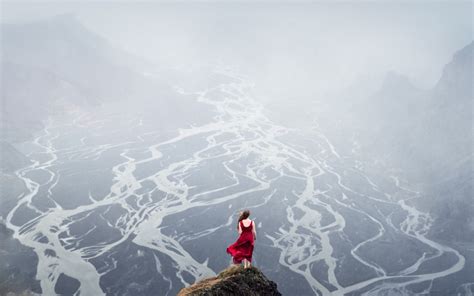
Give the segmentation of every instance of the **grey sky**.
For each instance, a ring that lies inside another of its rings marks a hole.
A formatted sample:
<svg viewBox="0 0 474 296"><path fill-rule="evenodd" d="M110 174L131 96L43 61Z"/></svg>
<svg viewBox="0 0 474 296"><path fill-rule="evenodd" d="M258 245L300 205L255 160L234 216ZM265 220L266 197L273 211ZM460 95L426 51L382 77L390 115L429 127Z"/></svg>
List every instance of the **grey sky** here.
<svg viewBox="0 0 474 296"><path fill-rule="evenodd" d="M133 53L162 64L177 64L185 65L202 61L222 60L236 64L254 74L262 84L273 84L277 81L292 79L294 89L310 84L322 94L352 83L361 78L393 70L406 75L420 87L431 87L439 78L442 68L450 59L453 53L473 40L473 2L330 2L289 4L262 2L257 4L212 2L204 3L114 2L110 1L98 2L17 2L2 2L2 18L4 22L19 22L42 18L64 13L73 13L88 27L109 39L112 43Z"/></svg>

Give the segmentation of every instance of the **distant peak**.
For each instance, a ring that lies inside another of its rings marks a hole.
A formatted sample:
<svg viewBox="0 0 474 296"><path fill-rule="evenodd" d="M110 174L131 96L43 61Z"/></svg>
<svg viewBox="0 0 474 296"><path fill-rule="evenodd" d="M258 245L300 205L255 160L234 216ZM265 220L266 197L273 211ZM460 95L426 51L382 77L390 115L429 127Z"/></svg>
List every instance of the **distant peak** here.
<svg viewBox="0 0 474 296"><path fill-rule="evenodd" d="M76 44L82 43L91 45L95 47L99 44L104 44L108 42L103 37L91 30L73 13L66 13L39 19L23 23L16 23L8 24L2 27L2 32L6 41L11 37L13 41L22 39L26 40L25 42L33 42L33 40L39 44L45 44L55 39L62 42L66 41Z"/></svg>
<svg viewBox="0 0 474 296"><path fill-rule="evenodd" d="M474 59L474 41L471 41L470 43L459 50L455 52L450 62L443 67L443 72L435 88L439 92L446 92L451 94L452 97L455 92L456 97L466 97L470 98L472 93L472 86L474 83L473 71Z"/></svg>
<svg viewBox="0 0 474 296"><path fill-rule="evenodd" d="M469 66L467 67L472 67L474 51L474 41L471 41L470 43L454 53L453 57L449 64L447 65L449 68L450 64L458 64L462 65L464 64Z"/></svg>
<svg viewBox="0 0 474 296"><path fill-rule="evenodd" d="M399 88L406 89L416 89L416 88L412 83L408 77L399 73L395 71L388 71L386 74L382 84L382 89L384 90L401 89Z"/></svg>
<svg viewBox="0 0 474 296"><path fill-rule="evenodd" d="M474 41L472 41L467 45L465 46L461 49L454 53L454 59L458 58L462 58L466 56L472 56L472 55L474 51Z"/></svg>

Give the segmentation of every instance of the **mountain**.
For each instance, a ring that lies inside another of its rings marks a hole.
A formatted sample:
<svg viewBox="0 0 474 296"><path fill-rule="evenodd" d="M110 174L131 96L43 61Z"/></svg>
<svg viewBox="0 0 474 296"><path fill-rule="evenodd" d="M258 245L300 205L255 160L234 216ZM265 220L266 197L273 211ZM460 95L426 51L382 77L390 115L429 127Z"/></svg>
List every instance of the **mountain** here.
<svg viewBox="0 0 474 296"><path fill-rule="evenodd" d="M353 98L350 92L345 92L317 108L318 126L330 135L332 141L337 144L342 154L351 154L354 147L357 151L357 157L374 166L373 170L401 169L412 184L419 184L424 190L423 209L435 214L437 218L431 234L439 239L458 240L466 240L466 233L472 233L474 238L474 218L470 213L474 212L473 191L473 101L473 65L474 43L473 41L453 54L451 60L447 62L437 83L430 89L421 89L414 85L406 75L390 71L385 74L378 89L364 98L356 91ZM357 90L358 86L352 86L350 90ZM364 84L361 89L368 89Z"/></svg>
<svg viewBox="0 0 474 296"><path fill-rule="evenodd" d="M473 87L474 83L473 66L474 42L472 42L462 49L455 53L452 59L444 68L441 78L428 95L431 99L430 108L426 110L422 122L417 130L418 136L422 144L430 148L429 162L433 159L443 167L451 166L451 164L459 164L472 156L473 114ZM432 172L435 176L439 176L438 172Z"/></svg>
<svg viewBox="0 0 474 296"><path fill-rule="evenodd" d="M31 161L23 154L10 144L4 141L0 141L0 172L5 172L10 173L31 163Z"/></svg>
<svg viewBox="0 0 474 296"><path fill-rule="evenodd" d="M124 62L133 58L115 48L105 39L87 29L73 15L61 15L49 19L23 24L4 24L1 29L2 35L2 60L10 63L37 68L54 75L64 81L74 85L86 100L93 102L100 100L123 98L132 94L132 87L135 80L139 79L138 75Z"/></svg>
<svg viewBox="0 0 474 296"><path fill-rule="evenodd" d="M424 106L422 91L413 85L407 77L401 74L392 71L388 71L385 76L381 88L367 99L360 102L353 110L358 114L366 114L360 118L365 118L368 127L372 127L374 132L387 132L387 130L393 131L407 123L405 119L410 117L414 117Z"/></svg>
<svg viewBox="0 0 474 296"><path fill-rule="evenodd" d="M277 288L276 283L267 279L261 271L254 267L244 269L239 266L231 266L220 273L215 277L204 279L188 287L182 289L178 294L178 296L196 296L200 295L215 296L229 296L233 295L238 296L276 296L281 295Z"/></svg>
<svg viewBox="0 0 474 296"><path fill-rule="evenodd" d="M1 133L2 139L14 142L20 142L32 137L33 133L41 128L43 125L42 121L48 116L51 106L60 96L61 92L69 92L68 98L72 101L79 101L82 99L79 95L76 89L67 83L54 73L40 68L3 61L0 65L1 81L2 116Z"/></svg>
<svg viewBox="0 0 474 296"><path fill-rule="evenodd" d="M455 53L451 61L445 66L442 76L429 95L432 99L431 106L423 119L423 123L417 130L421 145L427 147L426 151L418 151L419 157L424 159L427 169L427 182L431 184L427 194L431 196L431 210L438 218L432 231L433 235L441 239L454 240L471 240L474 236L474 203L473 186L474 182L473 161L473 102L474 98L473 91L474 82L473 67L474 41Z"/></svg>
<svg viewBox="0 0 474 296"><path fill-rule="evenodd" d="M88 30L72 15L63 15L52 18L23 24L1 24L2 46L1 68L2 100L2 137L12 142L20 142L31 137L34 132L43 126L42 122L50 113L55 102L62 99L69 103L85 107L98 105L106 100L120 100L135 95L135 89L150 89L151 82L147 81L144 77L125 64L134 58L114 48L103 38Z"/></svg>
<svg viewBox="0 0 474 296"><path fill-rule="evenodd" d="M414 183L422 183L425 190L424 206L438 218L432 230L432 235L441 239L458 240L465 240L468 232L474 235L474 219L470 213L474 212L472 186L474 180L472 167L473 161L473 87L474 83L473 66L474 42L456 52L444 68L440 79L432 89L424 90L417 89L406 77L391 72L387 74L381 88L361 104L352 109L352 118L358 119L354 126L358 126L359 138L364 156L384 159L389 167L402 168Z"/></svg>
<svg viewBox="0 0 474 296"><path fill-rule="evenodd" d="M141 113L146 110L148 117L156 121L156 125L163 128L189 125L212 117L209 109L196 102L195 98L178 94L168 80L171 74L157 71L154 75L145 74L156 66L115 47L107 40L88 29L75 16L66 14L47 19L21 24L1 24L2 46L2 54L0 63L2 88L1 93L3 103L1 133L3 139L12 142L20 142L30 138L35 132L43 127L44 121L52 112L61 112L65 105L71 108L95 108L109 103L113 109L121 104L122 111Z"/></svg>
<svg viewBox="0 0 474 296"><path fill-rule="evenodd" d="M440 79L434 88L434 93L440 97L441 101L444 95L444 99L448 99L445 95L453 96L457 103L458 102L472 99L474 78L473 80L473 63L474 41L472 42L461 49L454 54L452 60L444 67L442 75Z"/></svg>

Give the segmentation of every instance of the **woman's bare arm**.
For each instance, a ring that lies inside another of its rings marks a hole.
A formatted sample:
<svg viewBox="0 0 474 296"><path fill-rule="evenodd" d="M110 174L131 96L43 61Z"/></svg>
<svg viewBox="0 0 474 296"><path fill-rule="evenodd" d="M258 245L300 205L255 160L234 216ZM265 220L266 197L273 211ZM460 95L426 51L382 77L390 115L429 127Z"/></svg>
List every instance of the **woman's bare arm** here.
<svg viewBox="0 0 474 296"><path fill-rule="evenodd" d="M254 238L255 241L257 237L255 224L254 221L252 221L253 225L252 229Z"/></svg>
<svg viewBox="0 0 474 296"><path fill-rule="evenodd" d="M239 221L238 226L238 233L241 234L242 232L241 226Z"/></svg>

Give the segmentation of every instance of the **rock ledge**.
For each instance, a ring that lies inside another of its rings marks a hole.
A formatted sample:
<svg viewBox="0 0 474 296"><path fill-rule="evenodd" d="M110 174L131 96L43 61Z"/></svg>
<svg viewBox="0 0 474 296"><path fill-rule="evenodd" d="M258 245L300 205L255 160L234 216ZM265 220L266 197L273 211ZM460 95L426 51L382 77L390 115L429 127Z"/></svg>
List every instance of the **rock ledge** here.
<svg viewBox="0 0 474 296"><path fill-rule="evenodd" d="M254 267L245 269L240 266L231 266L221 272L215 277L204 279L188 287L182 289L178 294L178 296L222 296L226 295L247 296L281 296L281 292L278 292L276 283L266 278L261 271Z"/></svg>

